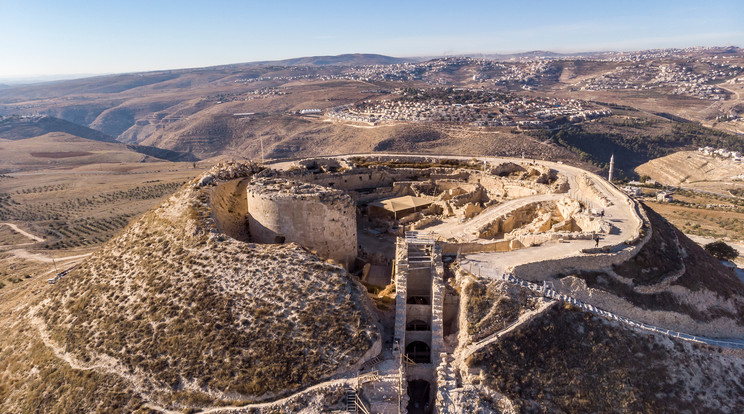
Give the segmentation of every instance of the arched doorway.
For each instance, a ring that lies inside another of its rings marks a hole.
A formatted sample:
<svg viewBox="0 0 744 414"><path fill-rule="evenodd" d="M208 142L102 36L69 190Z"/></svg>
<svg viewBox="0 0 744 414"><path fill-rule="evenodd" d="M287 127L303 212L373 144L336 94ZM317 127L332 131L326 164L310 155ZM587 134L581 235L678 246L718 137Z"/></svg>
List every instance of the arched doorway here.
<svg viewBox="0 0 744 414"><path fill-rule="evenodd" d="M414 320L407 323L406 328L407 331L429 331L430 327L428 323L424 321L420 320Z"/></svg>
<svg viewBox="0 0 744 414"><path fill-rule="evenodd" d="M421 296L412 296L408 298L407 303L408 304L413 304L428 305L429 301L427 297Z"/></svg>
<svg viewBox="0 0 744 414"><path fill-rule="evenodd" d="M406 346L406 356L414 362L417 363L431 363L430 352L430 347L426 343L419 341L415 341Z"/></svg>

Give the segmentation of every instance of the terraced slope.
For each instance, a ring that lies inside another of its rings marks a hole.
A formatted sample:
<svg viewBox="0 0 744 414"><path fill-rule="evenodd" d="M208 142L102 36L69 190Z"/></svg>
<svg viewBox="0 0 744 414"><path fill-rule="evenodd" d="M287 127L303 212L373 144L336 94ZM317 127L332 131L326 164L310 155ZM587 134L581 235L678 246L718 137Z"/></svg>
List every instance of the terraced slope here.
<svg viewBox="0 0 744 414"><path fill-rule="evenodd" d="M727 159L703 155L697 151L680 151L661 158L654 159L636 168L635 171L640 175L646 175L660 183L691 188L705 188L710 183L732 186L735 178L744 173L744 164Z"/></svg>
<svg viewBox="0 0 744 414"><path fill-rule="evenodd" d="M744 307L744 286L731 269L723 265L651 209L644 207L652 228L651 238L635 257L605 272L574 272L554 282L571 295L617 313L655 325L699 335L717 337L739 337L744 329L744 318L741 311Z"/></svg>

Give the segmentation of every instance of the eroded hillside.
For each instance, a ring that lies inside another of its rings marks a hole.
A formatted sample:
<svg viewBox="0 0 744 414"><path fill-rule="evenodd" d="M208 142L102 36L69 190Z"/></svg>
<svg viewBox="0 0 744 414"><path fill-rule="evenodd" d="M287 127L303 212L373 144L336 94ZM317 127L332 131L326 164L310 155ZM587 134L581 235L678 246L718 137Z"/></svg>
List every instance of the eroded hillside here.
<svg viewBox="0 0 744 414"><path fill-rule="evenodd" d="M698 151L681 151L663 157L652 160L636 168L636 172L640 175L645 175L662 184L689 188L718 190L729 187L742 187L741 178L744 174L744 164L737 162L730 158L725 158L706 155Z"/></svg>
<svg viewBox="0 0 744 414"><path fill-rule="evenodd" d="M731 412L742 406L742 380L739 374L743 368L741 359L704 346L697 346L654 335L642 334L614 324L602 318L574 309L567 305L553 307L523 326L473 355L466 363L475 373L469 380L486 390L507 396L517 410L523 412L693 412Z"/></svg>
<svg viewBox="0 0 744 414"><path fill-rule="evenodd" d="M741 311L744 307L744 286L731 269L723 265L655 212L646 207L645 211L651 223L651 237L635 257L604 272L576 272L559 277L554 283L577 297L607 309L613 310L653 324L668 327L683 327L683 331L717 337L737 336L744 328L744 322Z"/></svg>
<svg viewBox="0 0 744 414"><path fill-rule="evenodd" d="M461 356L465 358L461 366L463 387L453 397L461 412L640 412L732 412L743 404L741 391L744 384L739 374L743 368L740 351L722 350L702 345L693 344L663 336L639 332L567 304L554 302L535 308L535 303L543 299L521 289L505 289L503 282L486 284L475 284L463 291L465 301L491 311L467 314L468 328L486 324L499 327L494 334L498 340L475 342L481 337L461 334ZM472 319L477 314L484 316L479 322Z"/></svg>
<svg viewBox="0 0 744 414"><path fill-rule="evenodd" d="M74 368L109 376L124 384L122 389L155 406L181 409L271 399L356 366L380 337L364 302L364 293L341 267L325 262L297 245L259 245L236 241L216 230L208 201L215 184L252 174L255 166L237 165L217 167L207 174L191 182L156 209L145 214L68 275L57 282L33 313L33 322L47 346ZM77 394L63 390L55 395L63 401ZM14 399L6 402L11 409L19 401ZM84 407L94 407L94 400Z"/></svg>

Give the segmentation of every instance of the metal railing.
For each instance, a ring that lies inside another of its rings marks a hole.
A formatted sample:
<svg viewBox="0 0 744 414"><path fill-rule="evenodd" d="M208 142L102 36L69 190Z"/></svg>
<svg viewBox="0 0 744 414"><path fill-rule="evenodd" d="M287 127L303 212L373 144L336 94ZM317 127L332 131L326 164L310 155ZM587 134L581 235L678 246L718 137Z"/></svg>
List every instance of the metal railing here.
<svg viewBox="0 0 744 414"><path fill-rule="evenodd" d="M499 273L496 278L513 283L539 293L544 296L569 303L582 309L604 317L608 319L620 322L634 328L650 331L671 337L683 339L687 341L730 348L739 349L744 349L744 340L739 341L735 341L698 336L663 328L640 322L627 318L586 303L567 295L562 294L551 288L546 285L541 285L518 278L512 274L508 273Z"/></svg>

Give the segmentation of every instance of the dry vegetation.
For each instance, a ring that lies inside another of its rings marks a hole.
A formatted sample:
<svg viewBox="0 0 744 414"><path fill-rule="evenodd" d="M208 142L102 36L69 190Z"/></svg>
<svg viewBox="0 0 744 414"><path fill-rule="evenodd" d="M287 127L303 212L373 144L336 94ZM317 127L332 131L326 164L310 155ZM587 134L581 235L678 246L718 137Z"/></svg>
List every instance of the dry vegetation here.
<svg viewBox="0 0 744 414"><path fill-rule="evenodd" d="M651 201L646 201L647 204L682 231L687 234L723 239L740 240L744 239L744 201L741 197L689 191L677 189L673 195L674 201L670 203L662 203Z"/></svg>
<svg viewBox="0 0 744 414"><path fill-rule="evenodd" d="M118 171L107 165L101 165L102 172L68 171L45 171L38 173L0 178L0 222L22 223L33 233L47 240L37 247L51 250L95 247L109 239L128 224L130 220L155 205L166 196L173 193L181 184L198 173L190 164L154 163L148 170Z"/></svg>
<svg viewBox="0 0 744 414"><path fill-rule="evenodd" d="M356 363L380 336L363 302L365 297L363 289L340 267L325 262L297 246L254 245L233 240L218 232L209 217L208 188L193 188L190 183L157 209L146 214L50 289L37 314L42 319L41 328L66 357L126 380L128 393L135 389L141 396L164 406L182 408L271 398L321 380ZM57 398L67 399L70 394L63 392Z"/></svg>
<svg viewBox="0 0 744 414"><path fill-rule="evenodd" d="M14 259L3 253L0 257L3 265L0 275L0 282L5 281L6 285L0 292L0 330L3 334L0 343L0 413L30 413L34 412L53 413L88 412L150 412L141 408L143 401L131 390L126 382L114 375L107 375L91 370L76 370L60 359L42 341L35 326L27 316L29 307L37 303L45 290L52 287L46 283L46 272L52 265ZM22 283L8 282L4 277L11 274L24 279Z"/></svg>
<svg viewBox="0 0 744 414"><path fill-rule="evenodd" d="M472 342L476 342L502 330L512 323L516 321L522 312L534 309L538 304L536 298L525 289L500 281L488 281L478 280L466 285L463 289L462 293L465 298L463 311L467 322L467 331Z"/></svg>
<svg viewBox="0 0 744 414"><path fill-rule="evenodd" d="M0 172L33 171L42 168L73 168L81 165L103 163L129 163L159 161L158 159L133 151L125 145L117 142L109 142L87 139L61 132L52 132L32 138L11 140L0 139L3 155L0 159Z"/></svg>
<svg viewBox="0 0 744 414"><path fill-rule="evenodd" d="M651 238L636 256L620 265L613 266L613 273L576 273L572 275L584 279L589 287L609 292L627 300L634 305L647 310L664 310L685 313L697 321L711 322L718 318L731 318L739 325L744 324L744 318L739 310L744 308L743 285L730 268L726 267L696 244L652 210L645 208L653 229ZM639 293L635 287L659 287L650 293ZM631 283L620 280L615 275L627 278ZM702 297L709 298L703 302L699 302Z"/></svg>
<svg viewBox="0 0 744 414"><path fill-rule="evenodd" d="M30 86L2 93L0 111L10 114L20 110L49 113L80 125L46 117L12 131L0 124L0 145L5 155L0 164L0 221L11 221L47 240L25 248L91 251L119 233L86 262L54 286L45 283L53 267L0 252L0 412L149 412L145 402L180 410L269 399L320 380L356 362L380 335L364 305L364 290L339 267L323 261L295 245L273 246L242 243L220 234L209 219L206 190L185 187L156 210L127 225L197 174L190 164L149 163L136 166L119 162L152 161L152 157L130 151L120 143L81 140L111 141L105 134L79 126L88 125L128 143L144 143L207 157L225 154L258 158L264 145L266 157L291 157L377 151L438 154L503 155L566 161L595 169L604 167L613 151L617 166L628 172L647 160L690 145L742 145L735 136L672 120L679 116L699 121L716 114L722 105L656 91L568 91L578 81L615 68L615 64L579 60L560 64L533 93L606 102L616 115L560 131L526 132L511 128L473 128L466 125L404 124L384 126L348 125L288 113L305 108L324 108L389 96L368 91L424 84L392 82L254 80L261 76L296 76L339 69L225 67L212 70L156 72L61 82L40 89ZM525 412L691 411L732 412L744 405L741 359L630 331L586 313L555 307L471 357L469 365L484 368L482 385L507 395ZM734 278L672 227L655 235L639 257L614 270L639 285L652 286L673 276L683 260L687 270L671 284L693 292L710 291L716 298L740 298ZM499 282L474 282L463 289L467 336L476 342L503 329L536 305L538 299L521 289ZM649 204L683 231L707 236L741 238L744 220L741 203L725 199L733 208L710 207L724 201L715 197L681 193L676 204ZM743 320L720 306L701 311L667 292L642 295L606 274L583 274L588 286L614 293L643 308L681 310L702 322L725 316ZM28 238L0 225L0 247L28 243ZM448 82L466 85L473 74L465 67L443 75ZM40 175L6 175L21 168ZM231 115L257 111L247 119ZM335 395L325 397L325 404L340 399ZM37 171L42 168L63 168L67 171ZM474 393L484 400L492 393ZM33 307L37 319L28 318Z"/></svg>
<svg viewBox="0 0 744 414"><path fill-rule="evenodd" d="M467 361L469 366L481 368L484 385L509 397L522 412L729 412L735 411L744 404L744 384L740 375L743 368L741 359L721 354L720 350L673 341L667 338L638 333L611 323L597 316L571 309L568 305L564 307L554 307L529 322L520 329L475 354Z"/></svg>

